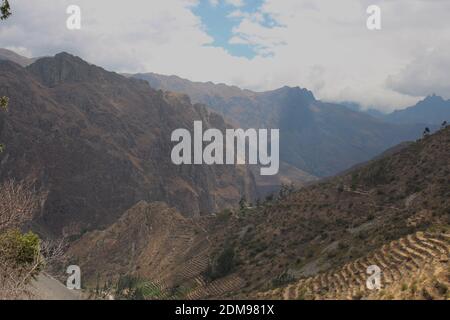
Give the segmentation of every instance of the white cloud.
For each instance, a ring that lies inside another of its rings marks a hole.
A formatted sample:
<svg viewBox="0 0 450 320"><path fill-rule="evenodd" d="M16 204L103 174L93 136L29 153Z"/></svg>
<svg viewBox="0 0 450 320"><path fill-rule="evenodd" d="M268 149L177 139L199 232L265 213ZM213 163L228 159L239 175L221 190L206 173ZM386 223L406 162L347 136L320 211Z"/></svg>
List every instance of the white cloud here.
<svg viewBox="0 0 450 320"><path fill-rule="evenodd" d="M243 0L222 0L224 3L235 7L241 7L245 4ZM218 6L221 0L208 0L210 5L214 7Z"/></svg>
<svg viewBox="0 0 450 320"><path fill-rule="evenodd" d="M449 80L439 66L449 66L450 46L441 44L450 43L450 23L448 16L450 1L436 0L377 0L382 9L382 31L369 32L366 28L366 8L374 0L352 0L340 1L318 0L266 0L258 12L250 14L238 10L243 1L227 1L237 9L229 15L237 23L231 43L250 44L259 55L251 59L231 56L225 49L211 46L214 40L205 30L200 18L194 15L191 10L199 0L127 0L127 6L118 6L107 0L40 0L38 5L28 0L16 0L12 3L15 14L0 27L0 47L20 48L20 52L35 56L54 54L61 51L68 51L105 68L125 72L151 71L166 74L174 74L198 81L223 82L257 90L273 89L285 85L300 86L313 89L317 97L328 100L353 100L367 106L374 105L386 110L411 104L430 91L443 94L448 90ZM70 31L65 28L66 9L69 4L78 4L82 10L82 30ZM425 80L419 77L424 69L430 73Z"/></svg>
<svg viewBox="0 0 450 320"><path fill-rule="evenodd" d="M226 3L236 7L239 7L244 6L244 1L242 0L225 0Z"/></svg>
<svg viewBox="0 0 450 320"><path fill-rule="evenodd" d="M237 9L235 10L230 13L229 13L227 17L230 18L243 18L248 16L249 14L240 10L241 9Z"/></svg>
<svg viewBox="0 0 450 320"><path fill-rule="evenodd" d="M255 12L257 13L241 15L241 21L237 27L233 28L233 33L235 34L230 41L231 44L246 44L252 46L261 56L274 53L277 47L288 44L279 32L283 29L283 27L277 26L266 26L266 16L261 12Z"/></svg>
<svg viewBox="0 0 450 320"><path fill-rule="evenodd" d="M214 7L218 6L219 2L219 0L209 0L210 5Z"/></svg>
<svg viewBox="0 0 450 320"><path fill-rule="evenodd" d="M313 89L318 97L329 100L355 100L366 106L376 106L385 110L406 106L413 103L421 96L431 93L426 91L444 92L442 86L448 88L449 82L435 70L429 70L437 80L412 95L417 86L408 91L395 89L392 85L386 86L386 80L390 75L398 73L407 64L416 58L416 64L425 66L430 56L417 60L427 49L450 39L450 21L445 17L450 9L450 1L432 0L382 0L378 2L382 10L382 30L373 32L366 30L366 8L374 2L370 0L329 1L325 0L306 1L292 0L266 0L259 12L259 19L255 19L255 15L241 15L240 23L234 30L235 36L231 39L232 43L253 45L261 55L271 53L275 58L278 73L282 72L284 81L291 85L299 84ZM450 55L450 48L441 48L442 59ZM267 19L260 19L261 15L277 22L274 26L268 26ZM445 85L438 86L439 81L444 81Z"/></svg>
<svg viewBox="0 0 450 320"><path fill-rule="evenodd" d="M13 51L18 54L24 57L31 58L33 57L31 52L26 48L21 46L7 46L4 48Z"/></svg>
<svg viewBox="0 0 450 320"><path fill-rule="evenodd" d="M450 60L449 49L439 48L440 49L431 48L429 50L415 59L397 74L388 77L387 82L388 87L400 93L413 96L424 96L433 93L437 94L447 99L450 99Z"/></svg>

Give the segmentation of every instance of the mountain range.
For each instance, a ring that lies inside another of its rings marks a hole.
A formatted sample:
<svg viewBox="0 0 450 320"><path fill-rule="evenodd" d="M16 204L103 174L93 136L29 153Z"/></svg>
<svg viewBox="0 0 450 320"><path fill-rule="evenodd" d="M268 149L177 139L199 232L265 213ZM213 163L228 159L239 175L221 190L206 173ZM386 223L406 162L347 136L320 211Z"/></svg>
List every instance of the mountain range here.
<svg viewBox="0 0 450 320"><path fill-rule="evenodd" d="M233 204L243 197L253 200L275 191L283 184L294 184L300 186L337 173L364 162L403 141L414 140L421 135L424 125L434 126L446 117L450 104L438 96L430 96L413 107L387 115L382 120L347 106L319 101L308 89L286 87L266 92L255 92L221 84L192 82L175 76L164 76L152 73L123 76L104 70L65 53L39 59L28 59L4 48L0 52L0 62L3 69L0 90L11 99L11 110L2 124L2 134L10 149L2 157L2 177L22 178L27 177L39 182L49 195L44 207L47 217L41 217L42 225L52 225L51 230L74 229L66 232L76 234L87 228L110 223L125 210L140 200L161 200L177 207L185 214L207 214L224 208L225 203ZM280 173L273 177L261 177L255 168L238 168L202 166L198 168L172 167L168 162L170 130L179 127L190 128L194 119L201 119L213 127L280 128ZM75 149L83 150L84 157L104 158L99 165L112 172L122 172L120 179L98 169L84 167L79 155L72 155ZM25 154L17 154L24 144L32 146L27 152L35 158L35 165L22 168ZM95 186L104 185L105 191L91 192L83 186L93 181L102 181ZM105 204L112 194L119 205ZM168 169L167 174L161 175L161 163ZM66 196L61 200L66 193L74 193L74 199ZM34 144L30 141L48 144L52 147ZM79 196L79 191L89 193L86 197ZM80 175L67 174L69 168ZM26 84L19 89L17 81ZM85 215L84 219L78 219L77 214ZM128 181L125 188L121 181ZM425 112L437 109L441 112ZM90 199L81 201L76 198Z"/></svg>
<svg viewBox="0 0 450 320"><path fill-rule="evenodd" d="M41 206L41 214L35 219L36 226L44 233L72 236L80 235L87 230L101 228L114 222L126 210L140 200L153 201L163 201L177 208L186 216L209 214L227 207L236 206L241 198L255 199L256 192L253 175L246 166L177 166L171 163L171 132L178 128L192 129L194 120L202 120L205 127L224 129L228 126L222 117L197 104L193 105L186 95L153 90L145 81L127 78L88 63L79 58L66 53L60 53L53 57L42 58L25 67L6 60L0 60L0 95L9 96L9 111L0 115L0 141L6 145L6 149L0 156L0 181L9 179L26 180L46 197Z"/></svg>
<svg viewBox="0 0 450 320"><path fill-rule="evenodd" d="M441 125L445 121L450 122L450 100L446 100L439 96L433 94L420 101L415 105L401 110L392 112L383 118L392 123L402 124L413 123L418 123L432 126Z"/></svg>
<svg viewBox="0 0 450 320"><path fill-rule="evenodd" d="M146 80L153 89L180 93L188 95L193 104L203 104L210 110L223 116L227 122L236 127L245 128L280 128L280 150L281 164L280 173L274 177L265 177L255 174L256 183L261 196L274 191L282 184L304 185L320 178L334 175L359 163L364 162L403 141L414 140L421 136L425 125L435 129L445 120L449 118L450 102L436 96L430 96L416 105L387 115L377 112L362 112L358 106L350 103L328 103L316 99L311 91L306 89L286 87L266 92L256 92L222 84L194 82L174 76L165 76L153 73L127 75L125 76ZM25 66L36 60L22 57L9 50L1 49L0 59L9 59ZM252 168L253 172L257 174L257 168Z"/></svg>
<svg viewBox="0 0 450 320"><path fill-rule="evenodd" d="M372 108L364 109L358 103L348 102L342 102L342 104L353 110L363 112L371 115L376 118L395 124L420 124L424 126L427 125L433 127L439 126L445 121L450 122L450 100L446 100L443 98L434 94L431 94L421 100L413 106L408 107L401 110L396 110L390 113L385 113Z"/></svg>
<svg viewBox="0 0 450 320"><path fill-rule="evenodd" d="M422 134L425 121L418 123L414 121L391 121L372 116L364 112L356 111L344 105L324 102L316 99L311 91L295 87L287 87L265 92L255 92L221 84L194 82L174 76L167 76L151 73L133 75L133 77L148 81L153 88L184 93L189 95L193 102L203 103L222 115L234 125L244 128L280 128L280 160L308 174L319 177L332 176L358 163L366 161L387 149L403 141L417 139ZM450 102L442 108L448 112L436 115L434 120L440 124L450 112ZM400 118L409 111L398 111ZM420 103L410 109L422 108ZM432 102L430 109L436 108Z"/></svg>

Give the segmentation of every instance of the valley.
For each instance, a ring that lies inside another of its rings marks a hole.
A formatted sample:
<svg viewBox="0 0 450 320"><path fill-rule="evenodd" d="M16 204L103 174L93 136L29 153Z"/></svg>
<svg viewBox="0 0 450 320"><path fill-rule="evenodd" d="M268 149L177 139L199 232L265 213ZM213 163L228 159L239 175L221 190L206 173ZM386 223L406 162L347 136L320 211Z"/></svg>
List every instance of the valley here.
<svg viewBox="0 0 450 320"><path fill-rule="evenodd" d="M79 257L84 269L92 270L91 282L94 287L95 273L100 272L102 281L114 283L102 270L112 270L114 265L130 270L128 262L136 261L134 274L145 286L153 288L147 298L221 299L226 298L289 299L447 299L449 280L449 185L450 160L447 156L450 150L450 127L433 135L341 175L296 191L292 190L266 201L256 207L245 207L213 216L191 219L171 227L169 222L161 224L149 224L148 228L159 234L164 229L173 240L157 247L156 252L172 259L173 263L164 262L150 251L155 241L169 238L168 234L163 237L146 233L149 240L144 242L142 249L130 238L126 244L121 234L137 234L128 227L144 225L139 220L134 221L132 211L126 215L130 222L115 225L112 229L87 235L73 245L74 254ZM382 269L382 291L371 291L366 288L366 267L373 263ZM133 252L134 260L126 258L125 252ZM116 248L117 239L120 239L122 254ZM97 250L105 257L98 259ZM172 245L180 242L180 249Z"/></svg>
<svg viewBox="0 0 450 320"><path fill-rule="evenodd" d="M201 121L194 121L194 131L192 137L190 132L183 128L177 129L172 132L171 140L179 143L172 148L171 157L173 163L178 165L185 164L195 164L199 165L204 164L210 165L215 164L225 164L229 165L238 164L243 165L247 164L254 165L261 164L260 175L276 175L279 170L279 133L278 129L271 129L269 134L268 129L248 129L244 131L243 129L226 129L225 135L217 129L209 129L203 132ZM207 145L203 148L203 142L211 142Z"/></svg>

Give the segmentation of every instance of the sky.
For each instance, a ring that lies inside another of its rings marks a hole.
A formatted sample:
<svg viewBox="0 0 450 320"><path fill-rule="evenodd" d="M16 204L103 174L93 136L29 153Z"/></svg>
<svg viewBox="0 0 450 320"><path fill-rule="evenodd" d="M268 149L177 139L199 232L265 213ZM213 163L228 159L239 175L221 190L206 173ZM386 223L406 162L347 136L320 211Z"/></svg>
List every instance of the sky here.
<svg viewBox="0 0 450 320"><path fill-rule="evenodd" d="M64 51L77 55L92 63L117 72L153 72L181 77L196 81L210 81L229 84L257 91L272 90L286 85L303 87L312 90L317 98L327 101L350 101L360 103L363 107L389 111L410 106L429 94L435 93L449 99L450 93L450 1L446 0L167 0L127 0L124 5L120 0L10 0L14 15L0 25L0 47L7 48L29 57L52 55ZM367 7L374 4L381 8L381 30L370 31L366 28ZM69 30L66 26L67 15L66 10L69 5L78 5L81 10L81 30Z"/></svg>

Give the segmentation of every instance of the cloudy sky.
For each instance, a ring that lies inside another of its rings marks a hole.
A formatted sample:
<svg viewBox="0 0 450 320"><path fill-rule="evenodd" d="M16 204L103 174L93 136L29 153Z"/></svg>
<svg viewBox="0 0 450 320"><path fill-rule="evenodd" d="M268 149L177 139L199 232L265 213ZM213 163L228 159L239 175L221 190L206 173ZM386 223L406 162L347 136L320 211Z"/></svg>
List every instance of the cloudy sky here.
<svg viewBox="0 0 450 320"><path fill-rule="evenodd" d="M70 52L107 69L122 72L154 72L164 74L175 74L191 80L221 82L259 91L273 89L286 85L305 87L313 91L318 98L329 101L353 101L387 111L413 104L426 95L436 93L450 99L450 0L164 0L38 0L10 0L14 13L10 19L0 24L0 47L12 49L26 56L52 55L61 51ZM370 31L366 28L367 7L373 4L380 5L382 12L382 30ZM82 26L80 31L66 29L67 7L74 4L81 8Z"/></svg>

